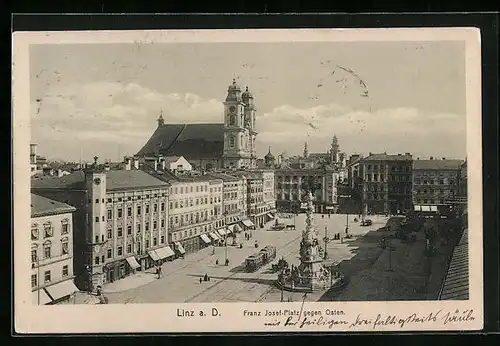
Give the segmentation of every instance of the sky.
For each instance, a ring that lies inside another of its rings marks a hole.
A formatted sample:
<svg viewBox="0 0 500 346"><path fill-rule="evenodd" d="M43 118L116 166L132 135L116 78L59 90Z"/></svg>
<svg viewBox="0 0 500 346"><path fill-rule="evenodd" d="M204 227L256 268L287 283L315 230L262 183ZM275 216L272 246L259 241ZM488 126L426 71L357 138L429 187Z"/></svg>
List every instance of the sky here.
<svg viewBox="0 0 500 346"><path fill-rule="evenodd" d="M247 85L254 96L257 109L257 154L262 158L270 148L274 155L285 152L289 156L302 154L305 141L310 152L327 152L334 134L338 138L340 149L348 154L376 152L399 153L411 152L416 157L466 158L465 57L464 42L428 42L319 42L247 43L57 44L31 45L30 50L30 90L32 143L38 143L38 153L50 159L92 161L93 156L117 161L140 150L157 127L156 120L162 110L166 123L223 123L223 102L234 77L243 90Z"/></svg>

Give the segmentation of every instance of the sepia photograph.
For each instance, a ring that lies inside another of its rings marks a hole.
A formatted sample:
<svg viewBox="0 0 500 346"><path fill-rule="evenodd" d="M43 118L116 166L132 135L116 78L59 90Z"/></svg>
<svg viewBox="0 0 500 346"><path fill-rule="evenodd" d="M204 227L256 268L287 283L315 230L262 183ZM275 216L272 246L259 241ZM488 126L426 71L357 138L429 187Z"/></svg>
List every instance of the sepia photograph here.
<svg viewBox="0 0 500 346"><path fill-rule="evenodd" d="M14 37L14 141L16 218L15 225L15 298L24 330L60 332L58 326L71 323L73 331L111 332L170 331L236 331L478 329L482 328L482 250L480 38L475 29L439 29L301 30L228 30L17 33ZM162 312L164 320L146 328L144 319L135 331L128 328L155 308ZM62 322L43 322L42 314L60 314ZM108 321L118 314L131 321Z"/></svg>

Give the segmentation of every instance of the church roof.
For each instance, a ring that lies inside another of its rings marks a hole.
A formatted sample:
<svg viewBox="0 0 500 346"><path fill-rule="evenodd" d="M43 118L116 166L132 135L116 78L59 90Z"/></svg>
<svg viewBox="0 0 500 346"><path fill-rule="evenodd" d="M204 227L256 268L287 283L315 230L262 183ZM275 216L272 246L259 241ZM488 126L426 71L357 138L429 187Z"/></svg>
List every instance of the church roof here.
<svg viewBox="0 0 500 346"><path fill-rule="evenodd" d="M210 123L206 124L166 124L157 128L150 138L137 154L139 156L161 154L165 156L183 156L188 160L202 158L217 158L223 156L224 134L224 125L221 123Z"/></svg>

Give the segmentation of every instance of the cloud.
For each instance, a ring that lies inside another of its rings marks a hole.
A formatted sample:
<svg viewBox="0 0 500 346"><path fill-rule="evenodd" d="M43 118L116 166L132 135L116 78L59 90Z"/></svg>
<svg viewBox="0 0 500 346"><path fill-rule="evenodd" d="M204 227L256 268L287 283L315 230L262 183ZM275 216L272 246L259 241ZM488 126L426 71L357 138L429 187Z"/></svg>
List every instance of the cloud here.
<svg viewBox="0 0 500 346"><path fill-rule="evenodd" d="M291 155L302 153L304 142L308 142L309 151L325 152L328 148L334 133L339 139L341 149L349 153L358 152L366 153L371 152L411 152L423 156L450 156L463 157L465 153L465 119L464 115L423 111L413 108L397 108L381 109L373 112L344 107L337 104L329 104L303 109L297 108L290 105L282 105L259 117L257 122L259 131L258 140L259 148L263 153L268 146L273 147L273 152L278 153L286 149Z"/></svg>
<svg viewBox="0 0 500 346"><path fill-rule="evenodd" d="M50 149L50 156L79 159L81 146L86 148L85 158L89 160L95 153L102 158L118 159L118 155L133 154L139 150L156 128L156 120L162 110L165 123L209 123L222 121L223 105L219 100L206 99L194 94L162 94L134 83L125 84L106 82L50 88L44 97L34 101L31 105L32 133L33 141L39 143L41 152L49 152L44 150L44 146Z"/></svg>

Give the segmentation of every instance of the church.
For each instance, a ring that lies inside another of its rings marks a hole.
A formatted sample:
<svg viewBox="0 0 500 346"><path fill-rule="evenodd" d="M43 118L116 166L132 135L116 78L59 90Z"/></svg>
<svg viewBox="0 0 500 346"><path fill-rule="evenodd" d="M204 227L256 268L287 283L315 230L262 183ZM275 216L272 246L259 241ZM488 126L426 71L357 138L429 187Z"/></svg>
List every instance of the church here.
<svg viewBox="0 0 500 346"><path fill-rule="evenodd" d="M228 88L226 98L224 102L223 123L172 124L166 123L161 113L157 121L158 125L155 131L137 155L142 158L164 156L182 156L188 160L195 169L204 170L235 169L257 169L256 149L255 145L257 133L256 128L256 109L253 96L248 88L243 92L234 79L232 83Z"/></svg>

